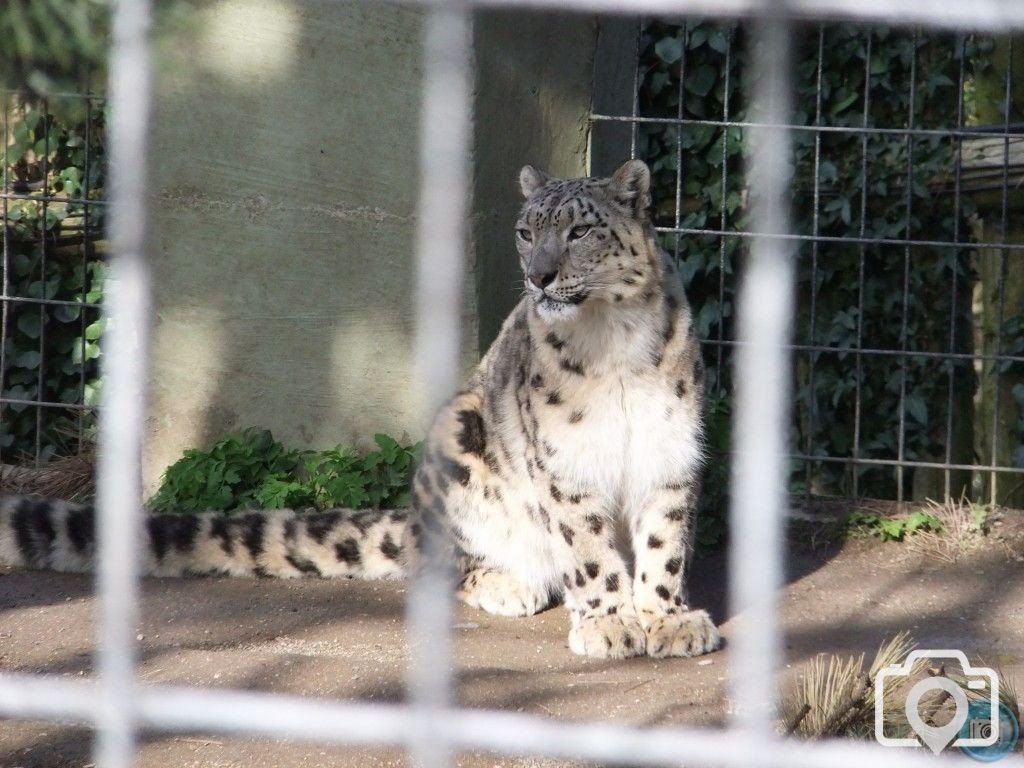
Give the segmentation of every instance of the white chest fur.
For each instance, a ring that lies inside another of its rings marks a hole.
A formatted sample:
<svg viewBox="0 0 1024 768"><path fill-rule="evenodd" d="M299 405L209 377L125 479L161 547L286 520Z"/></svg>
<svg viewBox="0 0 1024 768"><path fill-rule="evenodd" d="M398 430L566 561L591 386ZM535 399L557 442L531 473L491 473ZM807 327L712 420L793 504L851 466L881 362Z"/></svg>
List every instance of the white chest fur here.
<svg viewBox="0 0 1024 768"><path fill-rule="evenodd" d="M541 433L557 450L548 461L551 471L575 491L599 495L605 500L610 513L622 513L628 518L638 513L652 490L686 478L695 472L701 457L699 418L691 399L679 399L672 382L651 363L661 343L661 330L648 314L618 315L615 322L593 323L586 333L573 334L565 351L580 357L587 376L573 379L558 412L548 411L540 424Z"/></svg>
<svg viewBox="0 0 1024 768"><path fill-rule="evenodd" d="M547 462L553 473L564 480L570 489L603 496L610 510L620 511L629 517L638 512L651 490L678 481L692 473L700 460L698 415L684 409L665 383L654 376L619 375L605 379L586 388L588 396L566 402L570 408L585 402L578 410L583 416L576 422L557 426L541 425L541 430L558 451Z"/></svg>

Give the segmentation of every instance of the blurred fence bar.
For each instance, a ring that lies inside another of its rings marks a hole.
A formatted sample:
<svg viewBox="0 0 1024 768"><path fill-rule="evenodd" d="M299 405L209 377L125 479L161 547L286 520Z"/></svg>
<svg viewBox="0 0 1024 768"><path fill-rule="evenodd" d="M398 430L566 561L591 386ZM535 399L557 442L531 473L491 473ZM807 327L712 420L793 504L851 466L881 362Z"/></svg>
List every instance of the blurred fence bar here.
<svg viewBox="0 0 1024 768"><path fill-rule="evenodd" d="M776 602L782 579L783 528L785 524L786 450L791 386L787 345L791 335L794 274L792 243L755 236L746 261L738 308L740 346L737 353L733 475L730 517L732 529L743 533L731 537L729 580L732 609L739 615L730 656L730 677L736 727L764 739L748 757L752 765L768 756L773 745L776 680L781 641ZM774 234L789 232L787 192L790 170L790 135L786 126L790 113L790 30L786 22L769 16L757 24L754 65L756 73L753 109L774 127L756 135L747 177L752 191L752 220L755 233Z"/></svg>
<svg viewBox="0 0 1024 768"><path fill-rule="evenodd" d="M137 721L136 628L138 617L139 544L143 532L141 462L146 414L145 394L150 318L150 274L147 249L149 182L149 125L152 103L151 85L150 0L122 0L115 5L110 80L112 118L111 209L109 232L113 249L109 295L106 306L111 325L105 343L105 410L101 421L97 485L97 571L100 609L97 660L99 678L97 734L94 753L97 765L107 768L127 768L134 763Z"/></svg>
<svg viewBox="0 0 1024 768"><path fill-rule="evenodd" d="M514 713L455 709L452 696L451 585L442 568L429 558L410 588L409 637L413 647L408 704L383 705L308 699L264 693L138 685L135 675L135 625L138 609L138 539L141 527L140 472L149 307L147 252L147 140L151 103L149 0L121 0L116 5L114 50L111 63L112 143L111 229L114 279L105 310L111 321L106 341L106 400L102 414L99 492L99 587L101 611L97 680L75 681L57 676L0 674L0 717L81 723L97 730L96 763L103 768L125 768L134 762L137 730L262 735L324 743L390 745L408 748L417 762L430 767L449 765L458 749L640 765L698 765L856 768L875 761L898 767L962 765L961 759L848 741L804 743L776 739L772 698L781 644L775 597L781 571L791 352L819 347L792 345L793 249L805 237L792 234L785 204L793 130L831 131L824 126L790 126L788 45L791 19L842 20L994 30L1024 29L1024 5L1017 0L953 0L940 4L906 0L692 0L683 7L673 0L479 0L476 4L431 0L426 16L417 259L417 355L426 416L457 387L459 318L466 248L471 114L470 5L658 14L688 13L755 20L760 41L756 92L759 123L733 123L728 108L716 125L758 127L748 174L753 193L753 227L746 233L684 228L677 217L669 232L751 238L751 248L738 308L739 339L719 339L720 347L735 345L739 380L732 512L737 529L730 572L731 592L740 619L730 650L735 715L727 729L637 728L609 723L566 723ZM1003 241L990 244L1002 254L1002 265L1023 246L1005 244L1007 165L1011 135L1008 123L1002 133ZM963 247L962 243L911 240L909 229L905 239L839 238L844 243ZM8 296L8 235L4 231L3 312L19 299ZM4 163L2 211L24 194L13 189ZM1000 341L995 354L967 356L996 363L1021 359L1004 353ZM978 133L958 120L956 129L942 134L964 140ZM634 129L647 118L632 116L595 116L595 120L632 120ZM947 460L921 464L950 470L960 467ZM816 232L809 238L815 245L832 241ZM908 358L921 352L878 350ZM819 459L872 462L857 456ZM874 351L858 346L850 350L862 357ZM899 135L929 135L910 127ZM867 125L848 130L869 134Z"/></svg>
<svg viewBox="0 0 1024 768"><path fill-rule="evenodd" d="M424 84L419 155L420 170L419 207L417 226L417 307L415 344L417 378L420 383L424 425L429 423L438 408L459 386L460 307L462 303L468 227L470 178L471 42L469 9L458 3L433 8L427 13L424 46ZM412 753L418 766L436 768L450 763L441 720L451 700L452 674L451 636L453 583L441 553L434 550L432 537L423 539L422 563L411 575L407 614L412 644L408 686L414 715Z"/></svg>

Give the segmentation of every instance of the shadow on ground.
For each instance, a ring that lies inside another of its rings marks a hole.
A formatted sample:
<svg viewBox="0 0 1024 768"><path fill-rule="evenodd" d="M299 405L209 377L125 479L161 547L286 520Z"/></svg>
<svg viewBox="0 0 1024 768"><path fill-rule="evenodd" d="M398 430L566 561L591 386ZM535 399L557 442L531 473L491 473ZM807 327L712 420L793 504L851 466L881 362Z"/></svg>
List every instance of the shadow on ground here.
<svg viewBox="0 0 1024 768"><path fill-rule="evenodd" d="M144 682L264 690L306 696L397 702L403 697L407 642L403 616L405 589L401 582L207 580L145 580L143 618L140 624L140 676ZM997 664L1020 684L1024 682L1024 566L1006 546L991 542L952 566L915 555L904 546L857 539L840 548L795 546L788 557L788 583L781 598L789 676L819 652L870 653L896 632L909 629L921 647L954 647ZM604 661L578 658L566 648L567 616L561 607L527 619L504 619L459 607L455 627L459 704L576 720L604 720L646 725L685 724L714 727L726 720L728 649L701 659ZM13 571L0 574L0 669L77 676L90 674L94 604L89 576ZM238 739L198 734L187 737L147 736L140 748L139 766L362 766L402 764L399 751L315 747L265 739ZM84 766L90 762L88 732L47 724L0 722L0 766ZM719 554L696 562L692 582L693 603L710 608L728 640L734 624L725 604L726 557ZM461 763L470 766L546 766L560 763L466 755Z"/></svg>

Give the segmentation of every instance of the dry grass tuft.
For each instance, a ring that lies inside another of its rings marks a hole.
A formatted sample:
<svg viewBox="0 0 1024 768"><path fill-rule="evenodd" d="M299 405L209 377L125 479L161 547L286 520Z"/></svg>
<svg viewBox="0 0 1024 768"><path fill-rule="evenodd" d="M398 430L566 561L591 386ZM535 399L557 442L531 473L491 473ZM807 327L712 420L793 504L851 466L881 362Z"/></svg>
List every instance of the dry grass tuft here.
<svg viewBox="0 0 1024 768"><path fill-rule="evenodd" d="M888 677L884 691L874 690L873 683L878 672L885 667L901 663L915 646L908 633L902 632L880 647L869 669L864 671L864 656L843 658L835 655L820 654L811 662L806 672L790 690L783 703L782 731L785 735L811 739L845 737L868 739L873 738L875 705L878 694L884 697L885 733L891 736L915 738L915 734L906 717L905 704L910 686L925 675L946 677L961 687L970 700L985 696L969 688L962 669L947 670L944 664L929 668L929 659L920 659L906 676ZM947 722L955 715L953 699L946 691L935 690L922 697L920 713L925 722L939 725ZM1020 718L1024 712L1014 682L998 669L1000 701Z"/></svg>
<svg viewBox="0 0 1024 768"><path fill-rule="evenodd" d="M1023 722L1024 710L1015 685L1011 678L1007 677L1003 670L996 668L999 682L999 695L1000 701L1008 707L1017 717L1018 723Z"/></svg>
<svg viewBox="0 0 1024 768"><path fill-rule="evenodd" d="M970 551L980 546L988 532L988 522L992 510L988 505L974 504L964 496L957 500L951 498L943 502L928 500L922 510L939 520L942 527L941 531L926 530L922 529L906 540L908 549L923 556L953 564Z"/></svg>
<svg viewBox="0 0 1024 768"><path fill-rule="evenodd" d="M0 465L0 492L21 495L32 495L75 502L90 501L95 493L95 457L92 451L87 451L79 455L54 459L39 467Z"/></svg>
<svg viewBox="0 0 1024 768"><path fill-rule="evenodd" d="M783 728L785 734L808 738L868 735L873 731L874 723L875 692L873 686L874 677L880 669L900 662L915 646L908 633L902 632L880 646L868 669L864 670L865 656L843 658L833 655L819 655L812 661L808 670L784 701ZM887 700L897 701L905 692L897 681L893 681L883 693ZM885 711L902 711L902 706L890 706L886 705Z"/></svg>

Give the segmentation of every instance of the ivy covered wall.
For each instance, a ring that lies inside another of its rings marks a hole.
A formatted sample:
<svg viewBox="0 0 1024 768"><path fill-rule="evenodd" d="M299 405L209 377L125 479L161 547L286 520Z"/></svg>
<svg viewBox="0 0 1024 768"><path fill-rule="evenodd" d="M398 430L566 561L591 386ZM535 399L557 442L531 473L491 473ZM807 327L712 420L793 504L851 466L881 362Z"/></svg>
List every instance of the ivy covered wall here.
<svg viewBox="0 0 1024 768"><path fill-rule="evenodd" d="M94 305L101 303L106 270L103 243L106 128L105 108L98 101L87 107L85 99L38 99L15 94L4 106L3 123L7 129L6 180L11 197L2 207L7 295L35 301L6 301L2 316L4 331L2 396L11 402L3 403L0 421L0 449L6 462L45 461L51 456L75 454L92 440L95 424L94 412L48 406L38 409L27 402L96 406L99 398L99 340L105 323Z"/></svg>
<svg viewBox="0 0 1024 768"><path fill-rule="evenodd" d="M943 131L977 124L994 107L979 94L978 84L993 77L993 39L841 25L802 28L796 36L794 125L838 130L794 130L795 158L792 201L799 277L795 342L805 347L795 355L794 451L808 456L973 464L977 461L975 402L978 380L973 360L945 359L927 354L971 354L976 344L973 300L977 279L977 254L969 246L978 212L975 196L957 184L957 164L966 162L957 139ZM684 124L641 122L637 134L637 153L651 164L654 175L657 225L685 231L664 234L667 249L677 252L695 309L712 380L711 445L727 446L733 306L739 260L747 239L730 233L748 231L748 196L741 169L753 126L745 125L752 80L750 44L743 28L703 22L684 25L654 21L644 24L640 42L639 115L644 118L683 118ZM793 490L890 498L936 495L946 492L944 470L810 460L793 462ZM969 472L951 472L949 493L983 495L987 482ZM1023 347L1018 308L1005 313L1004 351ZM900 131L908 127L933 131L909 136ZM1010 452L997 458L1004 465L1017 460ZM893 240L925 241L911 246L885 242ZM1013 375L1014 363L1003 363L1002 374ZM925 354L900 357L902 349ZM704 229L725 235L685 232ZM849 130L867 126L880 132Z"/></svg>

